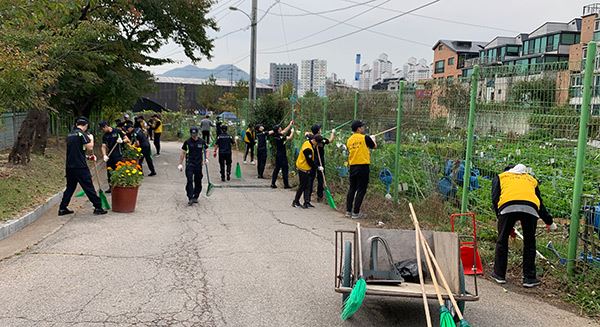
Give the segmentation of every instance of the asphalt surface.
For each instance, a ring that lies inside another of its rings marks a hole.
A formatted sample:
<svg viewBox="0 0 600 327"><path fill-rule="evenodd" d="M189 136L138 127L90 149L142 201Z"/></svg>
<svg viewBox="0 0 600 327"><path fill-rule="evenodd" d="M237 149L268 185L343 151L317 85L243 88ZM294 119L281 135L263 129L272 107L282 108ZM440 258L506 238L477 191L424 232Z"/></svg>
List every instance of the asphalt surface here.
<svg viewBox="0 0 600 327"><path fill-rule="evenodd" d="M244 179L231 181L228 188L218 188L210 198L202 196L198 205L188 208L184 190L185 176L176 170L179 144L165 143L162 155L155 159L159 176L146 178L140 190L136 212L131 214L110 213L103 216L93 216L85 199L77 199L71 206L78 210L74 216L58 218L53 210L37 223L10 238L0 242L0 256L5 257L0 263L0 326L410 326L425 326L422 304L419 300L392 298L368 298L353 319L343 322L340 318L341 296L334 292L334 229L353 229L355 223L323 205L307 210L290 207L293 193L287 190L267 188L270 182L256 179L255 166L243 165ZM508 292L486 281L480 281L481 302L467 304L466 316L472 326L591 326L595 323L525 295ZM210 164L213 183L220 184L214 158ZM433 315L437 317L437 304L431 300L430 305Z"/></svg>

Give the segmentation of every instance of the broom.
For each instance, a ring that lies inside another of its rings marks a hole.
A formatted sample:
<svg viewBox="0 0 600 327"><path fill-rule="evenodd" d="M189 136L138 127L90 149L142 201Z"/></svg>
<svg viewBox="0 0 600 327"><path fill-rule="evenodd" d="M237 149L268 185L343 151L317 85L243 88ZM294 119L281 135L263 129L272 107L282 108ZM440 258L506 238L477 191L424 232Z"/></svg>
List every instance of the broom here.
<svg viewBox="0 0 600 327"><path fill-rule="evenodd" d="M207 187L207 191L206 193L207 197L211 196L214 190L214 185L211 183L209 173L209 168L207 163L206 166L206 172L208 185Z"/></svg>
<svg viewBox="0 0 600 327"><path fill-rule="evenodd" d="M421 254L420 238L420 234L415 228L415 236L416 256L419 275L419 280L421 288L424 308L427 324L428 327L432 327L432 323L429 308L426 291L425 288L423 271L422 267Z"/></svg>
<svg viewBox="0 0 600 327"><path fill-rule="evenodd" d="M351 292L344 303L343 308L341 315L341 320L346 320L354 315L358 310L361 306L363 301L366 294L366 290L367 286L366 282L363 276L362 255L361 244L361 240L360 223L357 223L357 247L359 274L358 279L353 288Z"/></svg>
<svg viewBox="0 0 600 327"><path fill-rule="evenodd" d="M237 162L236 167L235 173L235 177L238 179L241 179L242 177L242 172L241 167L239 163L240 162Z"/></svg>
<svg viewBox="0 0 600 327"><path fill-rule="evenodd" d="M443 285L447 293L459 319L459 327L470 327L470 324L465 320L459 307L438 263L429 245L423 237L423 235L419 227L418 222L412 203L408 203L411 211L411 216L415 224L416 228L419 228L419 232L422 238L422 241L424 248L426 251L427 258L430 258ZM450 325L445 325L441 324L441 326L456 326L453 319L451 314L448 310L443 304L443 301L440 302L440 320L442 324L442 315L449 317ZM440 292L436 286L436 292ZM431 276L436 276L433 272ZM435 287L435 281L434 284Z"/></svg>
<svg viewBox="0 0 600 327"><path fill-rule="evenodd" d="M82 190L75 194L75 197L83 197L85 194L86 193ZM113 146L108 155L110 158L110 156L115 148L116 148L117 144L119 144L117 141ZM119 138L120 140L120 135ZM95 166L95 163L94 164ZM96 168L97 170L97 167ZM110 207L109 208L110 210Z"/></svg>
<svg viewBox="0 0 600 327"><path fill-rule="evenodd" d="M323 183L325 196L329 205L332 209L337 210L337 208L330 190L327 185L325 176L324 171L319 171L322 175L323 179ZM317 156L319 161L319 165L322 166L322 162L320 156L319 150L317 147L316 153L317 151Z"/></svg>
<svg viewBox="0 0 600 327"><path fill-rule="evenodd" d="M101 204L103 209L109 210L112 208L111 207L101 187L99 175L98 171L97 166L95 163L94 165L96 176L98 187L99 189L98 194L101 200Z"/></svg>

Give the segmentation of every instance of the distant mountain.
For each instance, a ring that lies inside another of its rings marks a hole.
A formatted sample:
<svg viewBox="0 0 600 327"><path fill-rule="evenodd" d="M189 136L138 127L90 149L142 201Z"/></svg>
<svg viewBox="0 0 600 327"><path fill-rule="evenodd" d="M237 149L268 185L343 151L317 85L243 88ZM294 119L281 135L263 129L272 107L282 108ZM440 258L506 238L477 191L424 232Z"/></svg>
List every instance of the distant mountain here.
<svg viewBox="0 0 600 327"><path fill-rule="evenodd" d="M212 74L216 79L223 80L230 80L237 81L242 80L249 81L249 74L243 70L233 65L227 64L225 65L221 65L213 69L207 68L201 68L193 65L189 65L182 67L175 68L160 75L170 77L189 78L208 79ZM269 80L257 80L259 82L268 84Z"/></svg>

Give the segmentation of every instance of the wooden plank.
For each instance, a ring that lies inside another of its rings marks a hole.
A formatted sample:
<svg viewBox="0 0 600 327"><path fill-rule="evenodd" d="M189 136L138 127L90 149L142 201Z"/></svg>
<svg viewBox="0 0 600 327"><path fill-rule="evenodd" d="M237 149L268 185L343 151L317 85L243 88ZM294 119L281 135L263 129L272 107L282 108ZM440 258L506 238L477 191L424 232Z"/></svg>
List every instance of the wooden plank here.
<svg viewBox="0 0 600 327"><path fill-rule="evenodd" d="M367 284L367 295L376 296L405 297L414 298L421 298L421 289L419 284L407 283L403 283L400 285L396 286ZM437 298L433 284L426 284L425 286L427 299L435 299ZM454 294L456 300L465 301L478 301L480 297L472 295L462 295ZM336 292L341 293L350 293L353 289L351 288L340 287L335 289ZM442 296L444 299L448 299L447 293L442 290Z"/></svg>
<svg viewBox="0 0 600 327"><path fill-rule="evenodd" d="M459 273L459 243L457 234L444 232L433 232L433 244L430 244L433 252L453 294L460 294ZM440 288L444 289L440 279Z"/></svg>

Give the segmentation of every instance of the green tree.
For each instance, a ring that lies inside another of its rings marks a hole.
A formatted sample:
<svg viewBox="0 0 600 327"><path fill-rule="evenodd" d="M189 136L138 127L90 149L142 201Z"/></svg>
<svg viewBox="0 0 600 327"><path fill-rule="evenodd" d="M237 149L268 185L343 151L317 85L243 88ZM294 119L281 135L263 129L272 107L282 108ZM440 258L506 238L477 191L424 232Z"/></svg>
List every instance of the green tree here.
<svg viewBox="0 0 600 327"><path fill-rule="evenodd" d="M221 88L216 84L216 79L212 74L208 80L204 82L198 86L197 98L197 102L205 109L209 111L215 111L218 107L218 101L221 96L222 92Z"/></svg>
<svg viewBox="0 0 600 327"><path fill-rule="evenodd" d="M235 96L236 99L240 100L247 99L248 97L249 89L249 82L244 80L240 80L236 82L234 89L233 87L233 92Z"/></svg>
<svg viewBox="0 0 600 327"><path fill-rule="evenodd" d="M303 96L305 98L312 98L319 97L319 95L315 92L311 90L307 91Z"/></svg>
<svg viewBox="0 0 600 327"><path fill-rule="evenodd" d="M181 85L179 85L176 90L177 94L177 98L178 110L180 112L184 112L185 108L185 87Z"/></svg>
<svg viewBox="0 0 600 327"><path fill-rule="evenodd" d="M295 95L294 85L292 81L287 81L282 85L281 85L279 90L278 92L282 98L287 99L289 99L294 93Z"/></svg>

